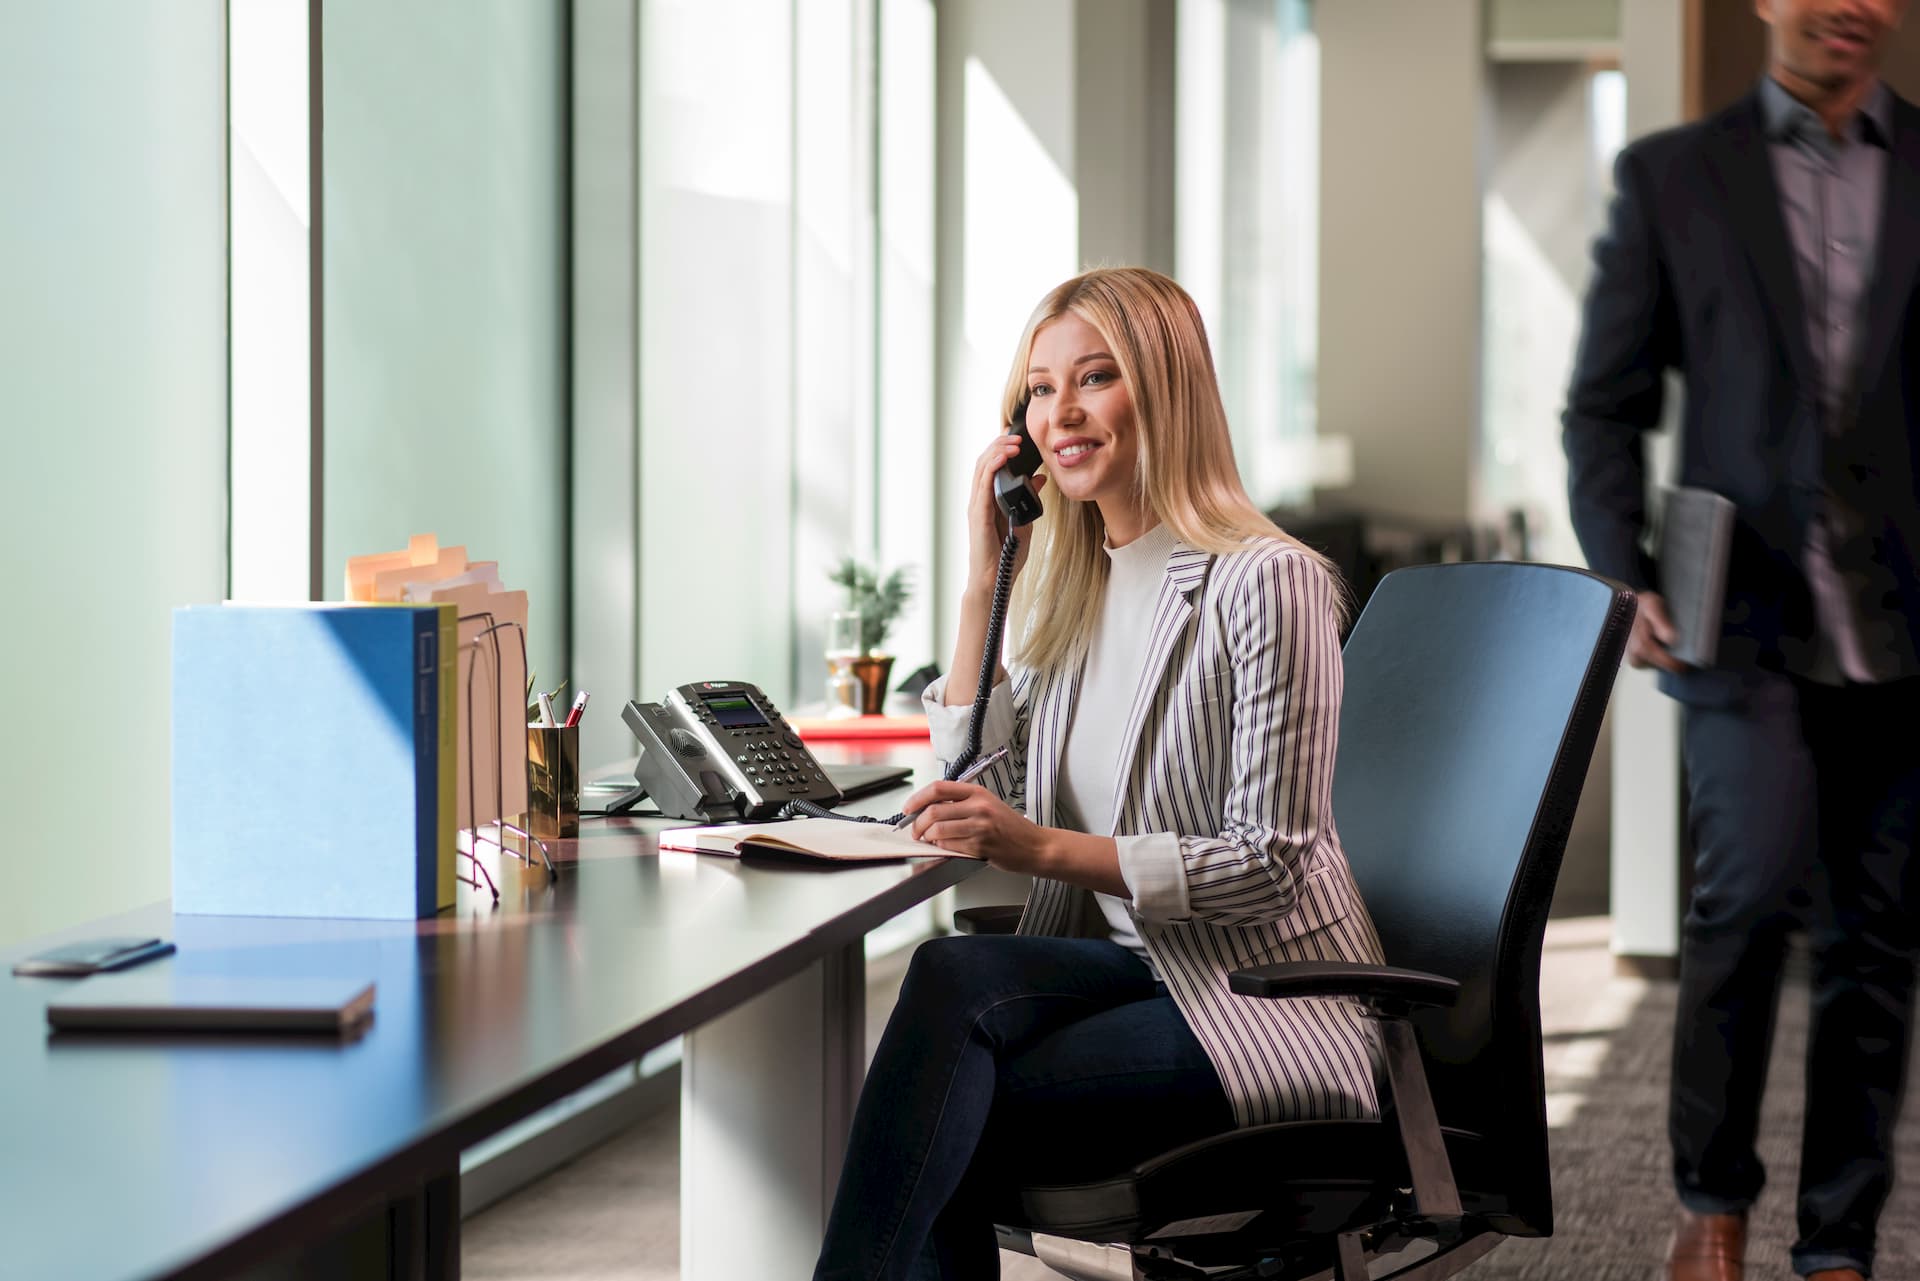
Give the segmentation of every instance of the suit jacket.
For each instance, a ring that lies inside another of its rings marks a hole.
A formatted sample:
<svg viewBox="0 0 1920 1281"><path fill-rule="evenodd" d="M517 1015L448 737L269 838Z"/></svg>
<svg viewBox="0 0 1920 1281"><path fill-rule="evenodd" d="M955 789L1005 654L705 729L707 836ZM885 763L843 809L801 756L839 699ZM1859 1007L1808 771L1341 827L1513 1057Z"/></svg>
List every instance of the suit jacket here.
<svg viewBox="0 0 1920 1281"><path fill-rule="evenodd" d="M1146 657L1120 749L1114 834L1177 833L1191 916L1179 921L1134 918L1173 999L1214 1064L1241 1126L1299 1118L1367 1115L1374 1111L1375 1039L1351 1003L1329 1000L1267 1000L1233 995L1226 984L1232 969L1285 960L1381 961L1380 945L1352 880L1333 822L1330 793L1343 677L1330 576L1317 561L1276 539L1221 557L1176 543L1157 597ZM982 743L1012 750L978 779L1041 826L1055 825L1056 777L1083 665L1013 673L1010 722L1004 705L989 712ZM1025 934L1106 936L1108 927L1088 890L1037 878L1018 929Z"/></svg>
<svg viewBox="0 0 1920 1281"><path fill-rule="evenodd" d="M1686 389L1676 483L1718 491L1737 506L1717 669L1660 678L1668 692L1697 705L1732 705L1759 670L1789 670L1787 655L1815 634L1815 614L1802 562L1808 526L1839 447L1859 485L1853 495L1899 588L1886 605L1898 624L1920 630L1920 493L1916 492L1912 442L1920 409L1920 316L1916 316L1916 272L1920 270L1920 109L1896 98L1878 253L1859 350L1857 416L1839 445L1827 441L1806 319L1757 93L1707 120L1646 137L1620 153L1608 229L1594 249L1595 269L1563 424L1574 526L1592 569L1642 590L1657 590L1658 570L1640 544L1647 520L1644 433L1660 424L1665 370L1679 369Z"/></svg>

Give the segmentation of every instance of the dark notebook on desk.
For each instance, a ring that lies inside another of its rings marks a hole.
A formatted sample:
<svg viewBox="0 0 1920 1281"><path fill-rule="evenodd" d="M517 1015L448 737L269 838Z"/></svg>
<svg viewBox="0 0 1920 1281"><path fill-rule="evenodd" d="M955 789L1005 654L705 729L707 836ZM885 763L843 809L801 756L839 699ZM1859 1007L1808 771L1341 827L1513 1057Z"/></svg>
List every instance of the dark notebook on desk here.
<svg viewBox="0 0 1920 1281"><path fill-rule="evenodd" d="M842 794L843 801L850 801L887 790L908 779L913 771L908 766L826 763L823 767L829 779Z"/></svg>
<svg viewBox="0 0 1920 1281"><path fill-rule="evenodd" d="M373 1013L375 986L367 980L185 974L165 969L147 972L103 975L85 980L49 1003L46 1015L51 1026L63 1030L140 1031L258 1031L341 1034L354 1030Z"/></svg>
<svg viewBox="0 0 1920 1281"><path fill-rule="evenodd" d="M831 763L823 763L822 767L830 780L841 793L843 803L889 790L910 778L912 770L911 766ZM583 786L580 813L585 817L603 812L604 806L632 785L631 770L626 777L595 780Z"/></svg>
<svg viewBox="0 0 1920 1281"><path fill-rule="evenodd" d="M1677 634L1668 651L1695 668L1711 667L1715 659L1723 615L1728 557L1735 512L1732 501L1712 491L1690 487L1676 487L1666 490L1657 558L1661 594Z"/></svg>

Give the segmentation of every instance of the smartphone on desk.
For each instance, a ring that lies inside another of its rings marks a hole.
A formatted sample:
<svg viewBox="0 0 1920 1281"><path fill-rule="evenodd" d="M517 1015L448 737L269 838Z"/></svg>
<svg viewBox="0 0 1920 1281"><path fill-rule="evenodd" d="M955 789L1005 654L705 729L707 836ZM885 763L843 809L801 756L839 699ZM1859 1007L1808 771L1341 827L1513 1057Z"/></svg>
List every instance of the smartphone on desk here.
<svg viewBox="0 0 1920 1281"><path fill-rule="evenodd" d="M772 817L786 803L802 799L829 807L841 801L843 795L779 711L757 686L741 681L707 681L682 685L669 692L663 703L628 702L621 715L641 746L635 773L636 790L648 795L662 815L708 822Z"/></svg>
<svg viewBox="0 0 1920 1281"><path fill-rule="evenodd" d="M25 976L78 977L127 968L175 952L174 943L156 938L106 938L67 944L37 954L13 964L12 973Z"/></svg>

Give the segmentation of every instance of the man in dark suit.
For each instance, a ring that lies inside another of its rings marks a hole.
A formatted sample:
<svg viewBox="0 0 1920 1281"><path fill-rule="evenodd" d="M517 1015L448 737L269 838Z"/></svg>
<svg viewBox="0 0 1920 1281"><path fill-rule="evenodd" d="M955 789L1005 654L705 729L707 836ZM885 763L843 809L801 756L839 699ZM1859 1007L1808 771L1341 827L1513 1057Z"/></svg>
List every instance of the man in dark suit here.
<svg viewBox="0 0 1920 1281"><path fill-rule="evenodd" d="M1914 447L1920 408L1920 111L1886 89L1876 70L1906 0L1755 0L1771 31L1770 67L1753 94L1715 117L1635 142L1619 156L1609 228L1600 242L1564 424L1574 524L1591 565L1643 593L1627 656L1682 702L1696 879L1684 926L1669 1121L1680 1215L1666 1266L1674 1279L1742 1277L1746 1212L1765 1182L1755 1136L1787 934L1804 924L1814 953L1812 1033L1793 1266L1823 1280L1866 1276L1890 1179L1888 1153L1903 1079L1914 971L1906 881L1920 791L1920 497ZM1643 548L1648 502L1644 436L1660 423L1666 370L1683 375L1686 401L1677 449L1679 482L1724 494L1736 507L1717 655L1711 668L1687 668L1664 647L1675 640L1656 563Z"/></svg>

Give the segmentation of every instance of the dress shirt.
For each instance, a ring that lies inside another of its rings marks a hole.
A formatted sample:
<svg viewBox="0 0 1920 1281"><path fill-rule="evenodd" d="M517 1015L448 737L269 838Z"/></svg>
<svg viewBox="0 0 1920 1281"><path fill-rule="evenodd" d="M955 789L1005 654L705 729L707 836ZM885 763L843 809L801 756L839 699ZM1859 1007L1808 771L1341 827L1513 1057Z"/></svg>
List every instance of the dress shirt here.
<svg viewBox="0 0 1920 1281"><path fill-rule="evenodd" d="M1884 84L1877 84L1837 139L1815 111L1795 99L1770 75L1763 78L1759 92L1773 172L1793 253L1818 385L1818 399L1830 454L1844 453L1844 438L1855 426L1858 363L1870 281L1877 253L1892 124L1892 95ZM1809 528L1803 558L1814 603L1818 642L1803 674L1822 683L1883 681L1915 673L1910 644L1891 645L1872 602L1885 598L1887 571L1865 554L1868 524L1847 496L1828 485Z"/></svg>

